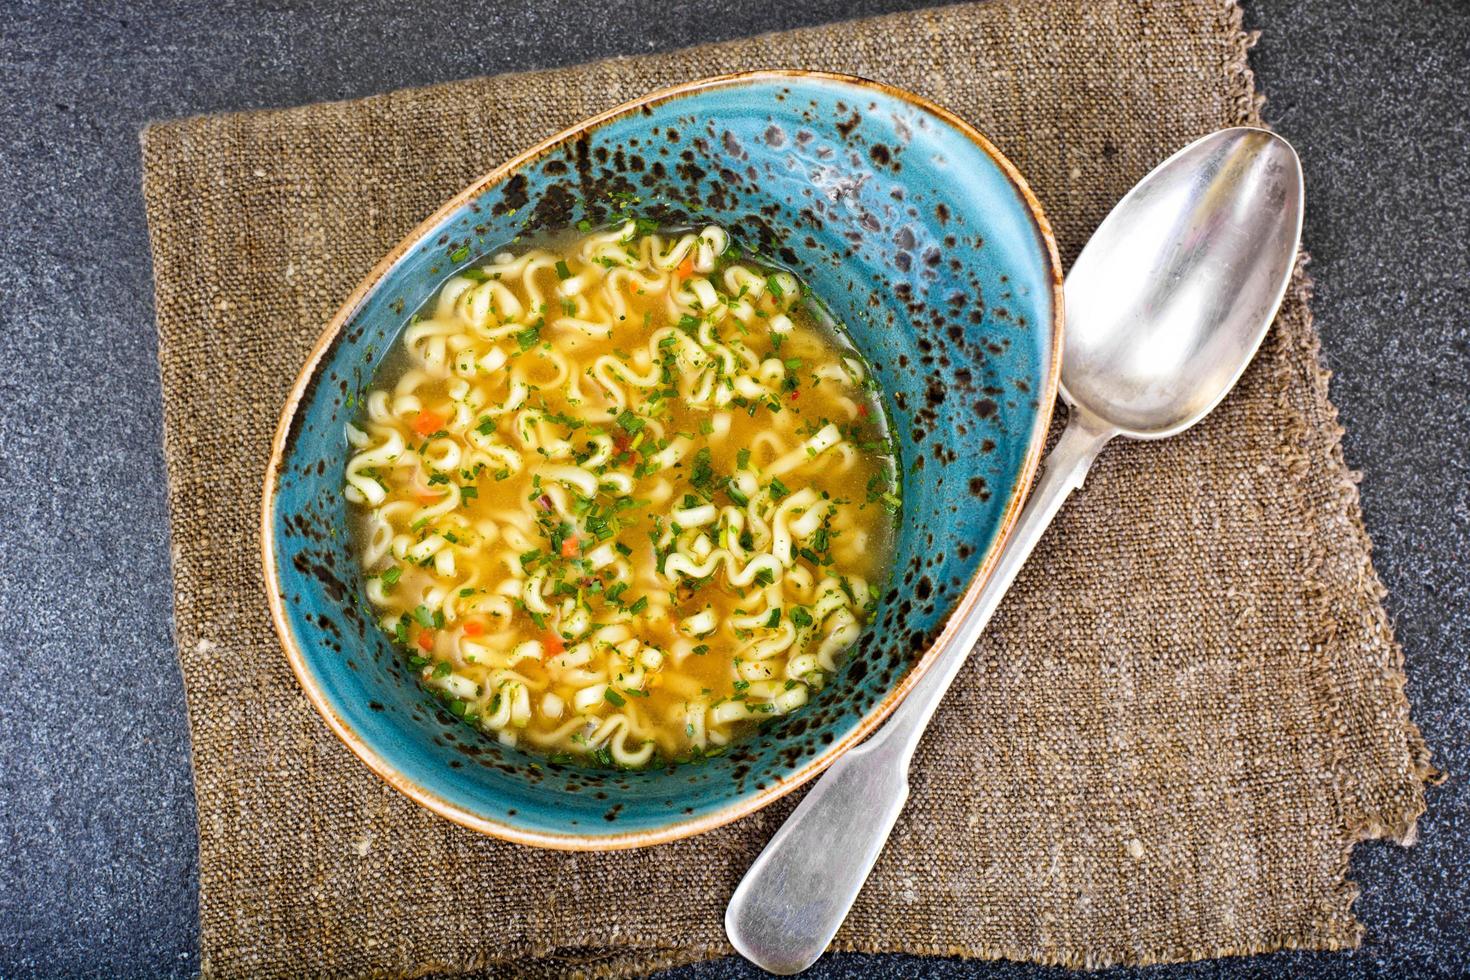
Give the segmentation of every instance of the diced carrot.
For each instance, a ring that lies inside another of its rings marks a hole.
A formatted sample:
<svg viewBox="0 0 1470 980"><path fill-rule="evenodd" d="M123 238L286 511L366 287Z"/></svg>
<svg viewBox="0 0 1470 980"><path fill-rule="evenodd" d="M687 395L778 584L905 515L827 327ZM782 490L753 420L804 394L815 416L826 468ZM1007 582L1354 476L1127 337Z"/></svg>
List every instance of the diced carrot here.
<svg viewBox="0 0 1470 980"><path fill-rule="evenodd" d="M631 449L632 441L632 437L627 435L619 435L614 438L615 457L619 457L626 454L632 464L637 465L641 462L641 455L638 451Z"/></svg>
<svg viewBox="0 0 1470 980"><path fill-rule="evenodd" d="M414 419L413 426L415 432L421 436L427 436L443 429L446 419L438 413L427 410L421 410Z"/></svg>
<svg viewBox="0 0 1470 980"><path fill-rule="evenodd" d="M476 637L480 636L484 633L485 629L484 623L476 620L466 621L463 627L463 632L465 636L472 637Z"/></svg>
<svg viewBox="0 0 1470 980"><path fill-rule="evenodd" d="M576 557L580 552L580 544L578 539L574 534L563 539L560 552L562 557Z"/></svg>
<svg viewBox="0 0 1470 980"><path fill-rule="evenodd" d="M691 252L678 266L676 269L677 276L682 279L686 279L693 275L693 253Z"/></svg>
<svg viewBox="0 0 1470 980"><path fill-rule="evenodd" d="M425 651L429 651L433 649L434 641L434 635L433 631L425 629L418 634L417 643L420 648Z"/></svg>
<svg viewBox="0 0 1470 980"><path fill-rule="evenodd" d="M543 639L543 645L547 656L555 656L559 655L565 651L565 645L560 635L553 631L547 631Z"/></svg>
<svg viewBox="0 0 1470 980"><path fill-rule="evenodd" d="M428 504L436 501L440 497L436 491L429 489L419 490L415 492L415 499L422 504Z"/></svg>

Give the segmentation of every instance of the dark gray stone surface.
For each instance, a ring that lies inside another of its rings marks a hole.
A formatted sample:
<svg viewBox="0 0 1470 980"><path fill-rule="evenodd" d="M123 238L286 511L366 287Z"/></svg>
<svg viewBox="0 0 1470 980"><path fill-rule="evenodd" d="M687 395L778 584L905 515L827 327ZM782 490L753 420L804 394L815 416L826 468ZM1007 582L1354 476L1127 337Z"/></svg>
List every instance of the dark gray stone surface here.
<svg viewBox="0 0 1470 980"><path fill-rule="evenodd" d="M156 349L136 133L148 118L361 96L403 86L657 49L911 6L908 0L711 3L687 18L659 0L533 0L526 4L372 1L319 5L258 0L236 4L0 1L0 479L0 650L0 975L189 975L197 970L196 850L184 707L172 639ZM1269 101L1266 116L1301 149L1309 186L1306 244L1315 256L1316 309L1352 464L1364 470L1363 503L1407 661L1416 714L1442 768L1470 773L1470 420L1470 111L1470 11L1463 3L1259 0L1248 7L1249 23L1267 32L1252 60ZM1462 774L1434 791L1416 848L1364 844L1352 860L1368 935L1362 950L1340 954L1289 954L1140 971L1151 976L1470 974L1470 791ZM1057 972L1019 965L833 955L812 976L1046 976ZM706 979L758 975L730 958L677 973Z"/></svg>

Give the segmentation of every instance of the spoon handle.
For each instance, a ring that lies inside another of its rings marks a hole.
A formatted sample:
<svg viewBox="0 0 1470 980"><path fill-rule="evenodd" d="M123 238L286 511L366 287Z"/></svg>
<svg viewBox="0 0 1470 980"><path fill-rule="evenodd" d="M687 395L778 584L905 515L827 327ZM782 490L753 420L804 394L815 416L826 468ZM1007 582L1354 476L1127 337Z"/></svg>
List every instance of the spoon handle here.
<svg viewBox="0 0 1470 980"><path fill-rule="evenodd" d="M803 971L822 954L841 925L874 865L908 797L907 771L912 754L931 717L1014 578L1069 494L1081 485L1097 453L1116 431L1074 409L1062 436L1045 461L1043 473L999 555L991 576L968 611L940 638L941 654L881 728L863 744L844 753L822 776L760 854L732 896L725 918L726 932L738 953L769 972L786 975Z"/></svg>

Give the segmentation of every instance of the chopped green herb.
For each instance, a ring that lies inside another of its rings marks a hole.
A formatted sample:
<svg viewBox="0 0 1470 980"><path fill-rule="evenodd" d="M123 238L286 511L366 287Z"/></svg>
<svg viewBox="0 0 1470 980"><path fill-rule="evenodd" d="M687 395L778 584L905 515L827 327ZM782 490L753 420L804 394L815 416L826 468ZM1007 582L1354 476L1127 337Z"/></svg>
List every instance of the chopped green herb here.
<svg viewBox="0 0 1470 980"><path fill-rule="evenodd" d="M540 338L541 321L538 321L524 330L514 334L520 349L523 352L528 350L535 346Z"/></svg>
<svg viewBox="0 0 1470 980"><path fill-rule="evenodd" d="M610 687L604 689L604 699L616 707L623 707L626 703L625 699L616 691Z"/></svg>
<svg viewBox="0 0 1470 980"><path fill-rule="evenodd" d="M711 449L707 446L701 448L696 452L693 463L693 471L690 477L690 483L707 498L712 498L715 490L715 477L711 464ZM690 502L684 506L692 506ZM692 503L697 504L698 500Z"/></svg>
<svg viewBox="0 0 1470 980"><path fill-rule="evenodd" d="M555 265L555 269L559 279L564 280L571 278L571 273L565 260L558 260Z"/></svg>

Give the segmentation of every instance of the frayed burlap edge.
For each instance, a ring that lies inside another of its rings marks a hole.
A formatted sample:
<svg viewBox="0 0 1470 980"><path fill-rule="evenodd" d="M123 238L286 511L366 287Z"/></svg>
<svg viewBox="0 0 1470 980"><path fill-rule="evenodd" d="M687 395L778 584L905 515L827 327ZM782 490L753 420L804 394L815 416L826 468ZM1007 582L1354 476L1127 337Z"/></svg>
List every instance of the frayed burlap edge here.
<svg viewBox="0 0 1470 980"><path fill-rule="evenodd" d="M1408 750L1415 787L1409 798L1396 812L1349 812L1349 789L1355 781L1342 743L1334 740L1329 769L1334 774L1342 847L1338 873L1340 898L1349 910L1361 892L1349 876L1353 849L1363 840L1388 839L1408 848L1417 841L1417 821L1426 809L1424 785L1442 783L1445 775L1432 764L1430 751L1412 717L1402 648L1397 642L1383 601L1388 593L1371 561L1372 544L1364 521L1358 486L1362 474L1348 467L1342 442L1345 431L1330 395L1331 370L1325 364L1311 306L1314 284L1306 269L1311 257L1302 251L1286 297L1303 311L1299 325L1279 320L1273 329L1273 342L1295 346L1309 368L1307 381L1326 415L1322 422L1327 429L1326 466L1336 482L1338 512L1358 545L1362 559L1357 580L1366 607L1374 611L1372 628L1389 652L1388 674L1393 703ZM1235 0L1225 0L1224 7L1237 43L1231 70L1241 93L1239 124L1265 126L1261 113L1266 97L1257 91L1247 52L1259 41L1260 32L1243 30L1243 11ZM1306 599L1314 609L1313 620L1321 624L1315 645L1328 652L1341 643L1332 621L1326 585L1313 575L1304 582ZM1354 948L1361 943L1365 927L1354 918L1338 948ZM1311 536L1312 571L1320 570L1326 559L1322 534ZM1294 433L1281 444L1288 457L1306 455ZM1297 413L1297 423L1303 431L1312 423L1302 411ZM1337 658L1327 655L1320 659L1325 674ZM1283 372L1291 368L1289 358L1275 361ZM1320 679L1324 689L1332 690L1329 677ZM1300 492L1300 483L1295 481L1288 488ZM1307 461L1291 469L1299 473Z"/></svg>
<svg viewBox="0 0 1470 980"><path fill-rule="evenodd" d="M1326 768L1332 777L1341 846L1337 875L1339 900L1350 915L1327 940L1333 949L1357 948L1366 929L1350 912L1361 892L1349 876L1352 853L1358 843L1373 839L1387 839L1408 847L1416 841L1416 821L1426 808L1424 785L1444 778L1431 762L1429 750L1410 714L1402 649L1395 639L1382 601L1387 593L1370 560L1371 543L1364 524L1357 485L1361 476L1347 466L1342 445L1344 430L1328 394L1331 372L1323 361L1310 304L1314 284L1305 269L1311 258L1303 251L1290 284L1287 302L1302 310L1300 318L1279 319L1267 343L1294 348L1313 392L1327 416L1317 423L1326 427L1325 463L1336 480L1336 511L1357 541L1362 558L1356 586L1373 612L1372 632L1390 653L1389 673L1393 704L1408 751L1414 788L1397 808L1370 812L1353 803L1357 780L1352 770L1352 760L1341 741L1334 738ZM1308 576L1303 580L1304 599L1318 627L1312 647L1320 651L1317 685L1327 693L1326 702L1340 709L1331 672L1342 641L1333 618L1328 587L1316 574L1328 559L1322 534L1314 534L1305 542L1310 552ZM1301 411L1292 429L1282 433L1281 452L1296 473L1311 465L1301 436L1313 422ZM1281 357L1275 361L1280 372L1293 370L1293 357ZM1305 497L1300 481L1291 481L1284 489ZM1335 732L1341 729L1334 716L1327 730ZM1315 510L1303 501L1303 510ZM1285 942L1281 948L1298 948Z"/></svg>

